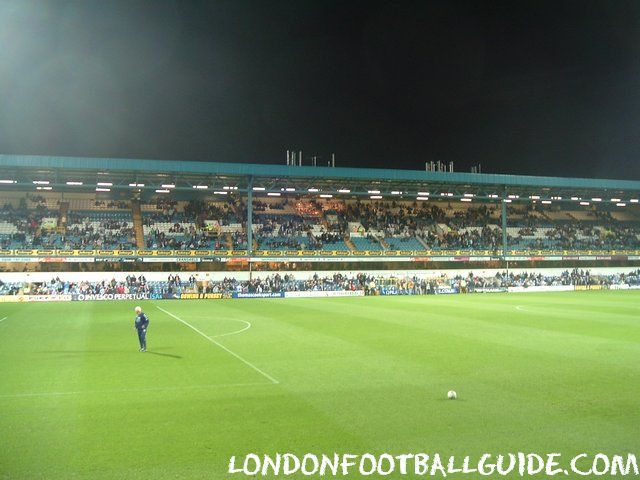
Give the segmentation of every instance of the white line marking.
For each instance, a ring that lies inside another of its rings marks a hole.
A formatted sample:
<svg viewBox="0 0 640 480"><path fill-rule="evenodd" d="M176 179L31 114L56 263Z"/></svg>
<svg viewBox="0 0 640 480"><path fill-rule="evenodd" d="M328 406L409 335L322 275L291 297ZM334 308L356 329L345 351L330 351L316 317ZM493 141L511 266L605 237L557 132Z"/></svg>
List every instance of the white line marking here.
<svg viewBox="0 0 640 480"><path fill-rule="evenodd" d="M229 349L223 345L184 320L170 312L156 305L156 309L157 308L185 325L190 328L209 341L222 349L245 364L253 369L268 379L274 384L279 384L280 382L270 375L266 373L239 355Z"/></svg>
<svg viewBox="0 0 640 480"><path fill-rule="evenodd" d="M4 316L6 317L3 317L1 320L0 318L0 322L1 322L7 319L9 317Z"/></svg>
<svg viewBox="0 0 640 480"><path fill-rule="evenodd" d="M522 305L518 305L514 308L519 311L524 311L522 312L526 311Z"/></svg>
<svg viewBox="0 0 640 480"><path fill-rule="evenodd" d="M53 396L66 396L71 395L94 394L134 393L170 391L175 391L193 389L223 388L230 387L264 386L272 384L263 382L255 383L220 384L193 385L179 386L157 387L107 390L98 390L58 392L39 392L27 393L5 394L0 394L0 398L42 397Z"/></svg>

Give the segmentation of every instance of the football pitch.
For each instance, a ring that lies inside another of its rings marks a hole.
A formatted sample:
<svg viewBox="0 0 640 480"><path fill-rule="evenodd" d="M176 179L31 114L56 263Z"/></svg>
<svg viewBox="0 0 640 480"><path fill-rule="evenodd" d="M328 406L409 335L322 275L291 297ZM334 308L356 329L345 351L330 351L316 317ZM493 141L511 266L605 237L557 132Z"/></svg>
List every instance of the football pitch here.
<svg viewBox="0 0 640 480"><path fill-rule="evenodd" d="M0 303L0 479L216 479L249 477L226 473L231 455L286 453L436 453L461 456L513 452L562 453L563 458L583 453L627 454L640 452L640 291L605 291L597 292L307 299L150 301L140 303L150 318L147 353L138 352L137 337L133 329L134 302ZM459 393L456 401L446 400L448 389ZM447 478L478 478L470 475L451 475ZM570 474L560 478L584 478Z"/></svg>

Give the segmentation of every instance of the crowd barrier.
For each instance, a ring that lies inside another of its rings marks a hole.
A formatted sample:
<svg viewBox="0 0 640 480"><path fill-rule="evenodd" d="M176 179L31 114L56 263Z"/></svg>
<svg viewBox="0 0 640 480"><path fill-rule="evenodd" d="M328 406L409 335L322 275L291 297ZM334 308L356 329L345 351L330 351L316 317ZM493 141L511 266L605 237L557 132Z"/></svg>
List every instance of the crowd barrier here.
<svg viewBox="0 0 640 480"><path fill-rule="evenodd" d="M154 300L187 300L240 299L302 298L355 297L365 296L365 290L347 291L303 291L246 293L240 292L218 293L174 293L84 294L80 293L48 295L8 295L0 296L0 303L89 301ZM467 293L529 293L583 291L612 290L627 290L640 289L640 285L618 284L614 285L568 285L546 286L490 287L477 288ZM376 291L375 295L387 296L404 295L417 295L392 285L380 287ZM438 286L430 294L441 295L457 294L467 292L456 287Z"/></svg>

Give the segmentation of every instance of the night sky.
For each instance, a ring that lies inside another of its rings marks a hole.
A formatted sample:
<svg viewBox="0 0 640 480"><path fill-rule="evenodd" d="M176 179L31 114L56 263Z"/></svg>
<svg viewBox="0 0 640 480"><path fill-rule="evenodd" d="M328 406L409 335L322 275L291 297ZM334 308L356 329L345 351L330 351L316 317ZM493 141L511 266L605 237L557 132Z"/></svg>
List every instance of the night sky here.
<svg viewBox="0 0 640 480"><path fill-rule="evenodd" d="M640 179L640 1L419 1L211 1L62 1L0 0L0 153L120 157L266 163L284 163L286 148L304 149L305 156L337 154L337 166L423 169L426 160L454 161L458 172L480 162L485 172Z"/></svg>

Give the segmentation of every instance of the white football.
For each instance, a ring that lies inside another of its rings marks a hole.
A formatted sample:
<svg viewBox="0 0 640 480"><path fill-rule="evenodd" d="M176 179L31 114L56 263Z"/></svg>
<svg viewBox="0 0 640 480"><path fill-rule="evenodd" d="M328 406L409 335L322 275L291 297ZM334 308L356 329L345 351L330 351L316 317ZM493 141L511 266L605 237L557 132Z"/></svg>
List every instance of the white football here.
<svg viewBox="0 0 640 480"><path fill-rule="evenodd" d="M455 400L457 397L457 393L454 391L452 390L447 393L447 395L448 399L453 400Z"/></svg>

